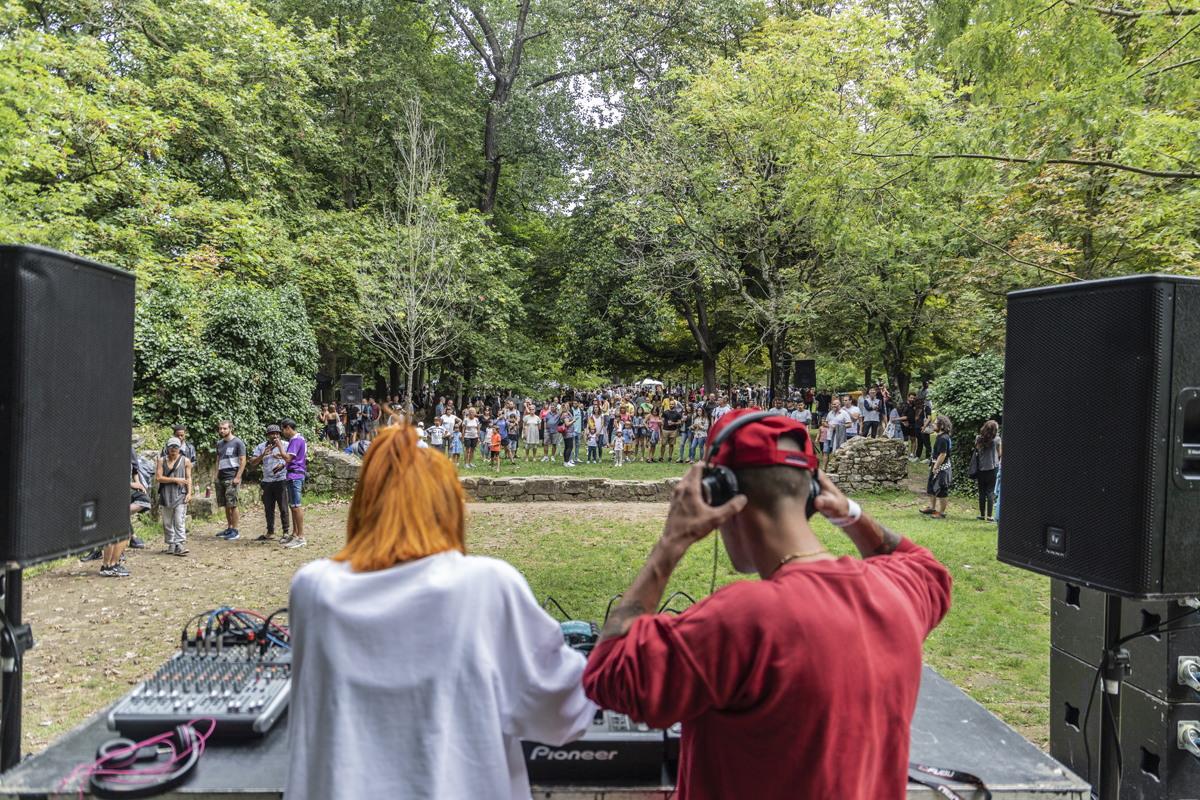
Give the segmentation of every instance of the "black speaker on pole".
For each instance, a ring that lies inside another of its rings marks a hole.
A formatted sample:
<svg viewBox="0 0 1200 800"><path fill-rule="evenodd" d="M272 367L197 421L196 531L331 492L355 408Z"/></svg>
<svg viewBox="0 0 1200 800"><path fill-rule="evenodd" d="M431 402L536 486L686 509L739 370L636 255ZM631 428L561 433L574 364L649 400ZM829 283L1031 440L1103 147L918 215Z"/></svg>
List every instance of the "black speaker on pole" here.
<svg viewBox="0 0 1200 800"><path fill-rule="evenodd" d="M135 278L127 272L41 247L0 245L0 556L7 568L24 567L129 537L130 442L132 402Z"/></svg>
<svg viewBox="0 0 1200 800"><path fill-rule="evenodd" d="M797 388L816 388L816 365L814 359L797 359L795 362L795 377L794 386Z"/></svg>
<svg viewBox="0 0 1200 800"><path fill-rule="evenodd" d="M341 377L341 403L358 404L362 403L362 375L358 374L343 374Z"/></svg>
<svg viewBox="0 0 1200 800"><path fill-rule="evenodd" d="M1126 598L1168 598L1200 594L1200 279L1147 275L1069 284L1009 294L1004 399L1004 506L999 525L998 560Z"/></svg>

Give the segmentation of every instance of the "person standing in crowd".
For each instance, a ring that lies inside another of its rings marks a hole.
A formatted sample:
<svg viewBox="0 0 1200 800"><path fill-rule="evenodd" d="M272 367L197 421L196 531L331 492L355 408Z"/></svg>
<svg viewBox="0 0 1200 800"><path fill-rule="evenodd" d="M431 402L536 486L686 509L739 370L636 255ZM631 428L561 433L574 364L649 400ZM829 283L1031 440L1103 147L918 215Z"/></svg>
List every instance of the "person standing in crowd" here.
<svg viewBox="0 0 1200 800"><path fill-rule="evenodd" d="M186 428L181 424L176 424L172 430L172 437L178 439L180 446L180 454L187 458L193 468L197 466L197 459L195 447L186 441ZM168 452L169 444L163 447L160 453L160 458L166 456Z"/></svg>
<svg viewBox="0 0 1200 800"><path fill-rule="evenodd" d="M976 519L994 522L993 509L996 498L997 477L1001 460L1001 440L998 434L998 424L993 420L989 420L981 428L975 442L976 472L975 478L977 483L979 502L979 515Z"/></svg>
<svg viewBox="0 0 1200 800"><path fill-rule="evenodd" d="M652 406L646 419L646 427L648 431L650 456L649 461L653 463L663 461L661 457L655 459L656 449L656 445L661 444L662 426L662 420L659 414L657 406Z"/></svg>
<svg viewBox="0 0 1200 800"><path fill-rule="evenodd" d="M563 439L563 448L564 466L569 467L574 466L572 459L574 440L574 428L575 416L572 412L571 402L565 402L562 407L560 415L559 424L564 430L562 435Z"/></svg>
<svg viewBox="0 0 1200 800"><path fill-rule="evenodd" d="M461 422L455 422L452 432L449 434L450 438L450 459L456 468L461 464L463 449L463 445L461 429Z"/></svg>
<svg viewBox="0 0 1200 800"><path fill-rule="evenodd" d="M583 445L583 435L585 416L585 410L579 400L573 400L571 403L573 421L569 430L573 433L573 452L571 461L573 466L577 463L581 448Z"/></svg>
<svg viewBox="0 0 1200 800"><path fill-rule="evenodd" d="M640 407L634 410L630 425L633 441L633 449L629 456L630 463L638 461L640 455L642 461L645 462L646 438L647 440L645 422Z"/></svg>
<svg viewBox="0 0 1200 800"><path fill-rule="evenodd" d="M281 439L281 428L277 425L271 424L266 427L266 440L256 447L249 462L249 466L254 467L262 463L261 493L266 522L266 533L257 537L256 541L277 541L274 535L276 509L278 509L283 537L290 540L290 516L288 511L287 472L286 450Z"/></svg>
<svg viewBox="0 0 1200 800"><path fill-rule="evenodd" d="M474 457L480 441L481 421L476 415L475 407L469 407L462 422L463 432L463 440L465 468L474 468Z"/></svg>
<svg viewBox="0 0 1200 800"><path fill-rule="evenodd" d="M435 417L435 421L428 430L429 442L430 446L434 449L445 454L446 450L444 432L440 418Z"/></svg>
<svg viewBox="0 0 1200 800"><path fill-rule="evenodd" d="M587 465L600 464L600 457L598 441L598 433L596 427L593 423L589 422L587 432Z"/></svg>
<svg viewBox="0 0 1200 800"><path fill-rule="evenodd" d="M128 577L132 574L120 562L124 550L133 537L132 520L139 514L144 513L151 508L151 500L141 479L138 455L131 445L130 506L131 523L130 521L131 538L104 547L100 552L101 563L100 575L104 577ZM91 554L80 561L93 560Z"/></svg>
<svg viewBox="0 0 1200 800"><path fill-rule="evenodd" d="M858 435L861 413L857 405L854 404L850 395L843 396L843 411L850 417L850 422L847 427L846 440L854 438Z"/></svg>
<svg viewBox="0 0 1200 800"><path fill-rule="evenodd" d="M817 409L817 418L821 420L825 419L830 410L833 397L828 387L817 392L815 396L815 400Z"/></svg>
<svg viewBox="0 0 1200 800"><path fill-rule="evenodd" d="M562 434L557 429L560 424L560 416L557 402L552 400L542 420L543 455L542 462L557 461L558 448L562 441Z"/></svg>
<svg viewBox="0 0 1200 800"><path fill-rule="evenodd" d="M917 453L920 432L925 427L926 421L923 402L918 399L915 393L909 393L905 416L908 423L907 433L910 449L910 463L919 460Z"/></svg>
<svg viewBox="0 0 1200 800"><path fill-rule="evenodd" d="M525 452L525 462L528 463L537 460L537 450L540 438L539 434L541 421L531 403L526 402L522 421L525 429L523 437Z"/></svg>
<svg viewBox="0 0 1200 800"><path fill-rule="evenodd" d="M823 450L825 454L824 464L822 468L827 470L830 457L846 440L846 435L850 422L850 417L841 407L840 399L835 396L830 399L830 410L822 420L822 427L826 429L826 433L823 446Z"/></svg>
<svg viewBox="0 0 1200 800"><path fill-rule="evenodd" d="M340 436L339 431L340 419L337 413L335 405L328 404L324 407L324 411L320 417L324 424L324 438L336 447L340 444Z"/></svg>
<svg viewBox="0 0 1200 800"><path fill-rule="evenodd" d="M508 458L511 466L515 467L517 460L520 440L521 424L518 414L515 409L509 413L507 420L507 425L509 433L509 438L507 448Z"/></svg>
<svg viewBox="0 0 1200 800"><path fill-rule="evenodd" d="M492 471L500 472L499 463L502 446L503 438L500 431L499 425L494 425L489 428L490 432L489 439ZM502 418L497 421L503 422Z"/></svg>
<svg viewBox="0 0 1200 800"><path fill-rule="evenodd" d="M934 426L937 437L933 447L933 460L931 464L927 485L928 505L919 511L936 519L945 519L948 502L948 495L952 477L950 457L952 444L951 437L952 426L948 417L939 414L934 421Z"/></svg>
<svg viewBox="0 0 1200 800"><path fill-rule="evenodd" d="M712 425L716 423L723 415L733 410L727 398L722 393L718 392L717 405L712 411L711 416Z"/></svg>
<svg viewBox="0 0 1200 800"><path fill-rule="evenodd" d="M879 435L881 416L881 402L877 396L876 387L871 387L866 394L863 403L864 414L863 418L864 422L863 435L870 438L875 438Z"/></svg>
<svg viewBox="0 0 1200 800"><path fill-rule="evenodd" d="M302 487L307 475L306 465L307 455L306 442L296 429L296 423L290 419L283 419L280 424L283 436L286 441L285 456L287 463L286 473L288 500L294 533L291 537L285 536L281 541L287 549L293 549L306 546L303 528Z"/></svg>
<svg viewBox="0 0 1200 800"><path fill-rule="evenodd" d="M187 506L192 496L192 464L181 452L182 440L171 436L166 445L167 454L159 459L155 475L159 488L159 505L164 531L167 554L181 556L188 554L189 550L184 546Z"/></svg>
<svg viewBox="0 0 1200 800"><path fill-rule="evenodd" d="M613 426L613 457L615 466L618 467L622 466L624 454L631 440L630 433L619 415L615 420Z"/></svg>
<svg viewBox="0 0 1200 800"><path fill-rule="evenodd" d="M680 414L679 427L680 439L679 443L678 456L675 462L682 464L685 460L687 447L691 433L690 429L694 410L694 404L680 401L677 405Z"/></svg>
<svg viewBox="0 0 1200 800"><path fill-rule="evenodd" d="M347 444L353 444L357 439L359 430L358 407L352 403L344 403L344 425L346 433Z"/></svg>
<svg viewBox="0 0 1200 800"><path fill-rule="evenodd" d="M803 424L807 430L812 427L812 414L806 406L801 403L792 403L793 407L787 415L792 419Z"/></svg>
<svg viewBox="0 0 1200 800"><path fill-rule="evenodd" d="M931 458L931 436L933 432L932 422L934 418L932 405L929 399L922 399L918 394L918 401L922 403L924 422L917 434L917 442L916 457L918 461L929 462Z"/></svg>
<svg viewBox="0 0 1200 800"><path fill-rule="evenodd" d="M217 468L216 495L217 505L225 510L228 528L217 534L218 538L222 538L231 541L239 538L239 491L246 462L246 449L244 441L232 434L232 424L230 420L223 420L218 424L219 438L216 444L218 463Z"/></svg>
<svg viewBox="0 0 1200 800"><path fill-rule="evenodd" d="M702 403L694 407L691 428L691 438L687 464L693 464L698 450L702 461L705 457L704 449L710 424L708 408Z"/></svg>

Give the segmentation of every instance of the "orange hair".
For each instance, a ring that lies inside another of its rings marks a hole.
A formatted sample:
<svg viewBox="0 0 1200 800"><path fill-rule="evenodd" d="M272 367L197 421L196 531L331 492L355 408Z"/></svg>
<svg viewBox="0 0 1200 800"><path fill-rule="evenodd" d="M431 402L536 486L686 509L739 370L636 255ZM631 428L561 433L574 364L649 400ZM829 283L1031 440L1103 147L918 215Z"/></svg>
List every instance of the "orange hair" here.
<svg viewBox="0 0 1200 800"><path fill-rule="evenodd" d="M412 426L402 425L383 429L369 447L363 461L348 517L346 546L333 558L337 561L348 561L356 572L365 572L386 569L400 563L454 549L465 553L465 497L454 466L437 450L417 447L418 436Z"/></svg>

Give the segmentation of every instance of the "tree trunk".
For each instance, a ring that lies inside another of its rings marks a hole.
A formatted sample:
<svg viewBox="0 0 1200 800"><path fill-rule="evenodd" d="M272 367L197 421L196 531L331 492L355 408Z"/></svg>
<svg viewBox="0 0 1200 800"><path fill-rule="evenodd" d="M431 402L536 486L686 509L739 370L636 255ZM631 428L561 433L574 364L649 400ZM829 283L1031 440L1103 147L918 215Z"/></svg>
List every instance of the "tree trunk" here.
<svg viewBox="0 0 1200 800"><path fill-rule="evenodd" d="M499 153L498 142L498 132L499 124L498 113L509 100L510 87L505 80L497 79L489 104L485 120L484 143L483 153L484 161L480 184L480 209L491 225L491 217L494 211L501 170L502 157Z"/></svg>
<svg viewBox="0 0 1200 800"><path fill-rule="evenodd" d="M399 364L392 359L389 363L389 388L388 397L390 398L397 395L399 391Z"/></svg>
<svg viewBox="0 0 1200 800"><path fill-rule="evenodd" d="M717 364L716 357L711 354L702 354L703 385L706 397L710 397L716 392L717 379Z"/></svg>

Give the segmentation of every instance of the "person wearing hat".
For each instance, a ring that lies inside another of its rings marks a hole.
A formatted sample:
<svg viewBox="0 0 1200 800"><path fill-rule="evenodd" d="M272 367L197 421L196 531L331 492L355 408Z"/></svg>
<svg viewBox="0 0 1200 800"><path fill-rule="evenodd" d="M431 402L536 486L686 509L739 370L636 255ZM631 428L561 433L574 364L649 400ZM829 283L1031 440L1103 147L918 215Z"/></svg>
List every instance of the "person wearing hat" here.
<svg viewBox="0 0 1200 800"><path fill-rule="evenodd" d="M272 423L266 427L266 440L258 445L253 452L247 466L254 467L262 463L263 473L261 483L262 501L264 506L266 521L266 533L257 537L254 541L277 541L274 535L276 507L278 508L283 537L290 537L290 518L287 501L287 465L286 452L281 436L281 427Z"/></svg>
<svg viewBox="0 0 1200 800"><path fill-rule="evenodd" d="M168 554L182 556L190 552L184 545L186 537L184 526L188 504L192 496L192 462L181 453L182 441L176 437L170 437L166 446L166 455L158 460L155 477L159 487L159 505L164 531L164 536Z"/></svg>
<svg viewBox="0 0 1200 800"><path fill-rule="evenodd" d="M712 427L707 460L732 470L743 493L716 507L708 504L702 482L706 466L695 464L674 490L663 532L641 571L606 622L583 677L585 692L597 704L662 729L682 720L681 754L677 783L680 800L707 798L902 800L906 795L910 728L921 680L923 641L949 610L951 577L930 552L876 522L822 474L814 507L855 544L863 559L830 554L810 527L806 512L812 475L819 464L805 425L777 414L740 426L712 453L724 430L748 412L730 412ZM761 580L734 582L676 615L654 613L673 571L688 549L718 528L728 556L739 573L757 573Z"/></svg>

